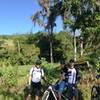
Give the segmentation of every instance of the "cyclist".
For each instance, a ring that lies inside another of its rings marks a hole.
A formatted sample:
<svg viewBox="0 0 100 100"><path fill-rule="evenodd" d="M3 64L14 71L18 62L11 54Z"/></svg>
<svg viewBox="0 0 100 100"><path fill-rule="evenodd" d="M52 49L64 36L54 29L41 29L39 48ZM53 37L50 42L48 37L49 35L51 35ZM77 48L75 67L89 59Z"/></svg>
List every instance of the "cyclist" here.
<svg viewBox="0 0 100 100"><path fill-rule="evenodd" d="M61 67L61 78L59 82L57 83L56 88L59 92L59 100L61 100L61 95L64 91L64 90L67 85L69 92L70 92L68 98L69 96L69 100L71 100L74 94L77 100L78 99L78 95L76 87L76 84L80 78L79 72L78 71L74 66L74 59L73 61L71 58L70 63L68 68L63 60L60 64L62 65L60 65ZM74 92L73 94L73 90L74 88Z"/></svg>
<svg viewBox="0 0 100 100"><path fill-rule="evenodd" d="M41 80L43 76L44 78L44 72L42 68L41 67L41 61L40 60L36 60L35 65L36 66L34 66L30 69L29 78L29 93L26 99L26 100L30 100L31 95L34 93L35 97L35 100L39 100L39 95L41 87Z"/></svg>
<svg viewBox="0 0 100 100"><path fill-rule="evenodd" d="M74 61L72 58L70 61L69 67L67 71L67 77L68 81L67 79L67 84L69 92L69 97L68 95L69 100L72 100L73 96L75 97L75 100L78 100L78 91L76 87L76 85L80 78L80 75L78 69L77 70L74 66Z"/></svg>
<svg viewBox="0 0 100 100"><path fill-rule="evenodd" d="M65 88L66 84L66 80L67 70L68 70L64 60L63 59L60 63L60 67L61 73L60 78L59 82L58 80L55 86L55 89L58 90L59 94L59 100L61 100L61 95L63 92Z"/></svg>

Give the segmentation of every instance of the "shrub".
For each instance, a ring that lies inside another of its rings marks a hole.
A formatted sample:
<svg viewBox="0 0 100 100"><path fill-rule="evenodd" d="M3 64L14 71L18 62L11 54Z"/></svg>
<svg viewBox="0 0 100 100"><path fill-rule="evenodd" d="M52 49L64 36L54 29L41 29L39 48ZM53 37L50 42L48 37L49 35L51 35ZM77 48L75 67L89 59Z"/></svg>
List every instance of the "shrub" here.
<svg viewBox="0 0 100 100"><path fill-rule="evenodd" d="M10 66L2 68L1 72L2 71L3 82L5 86L5 87L9 88L16 85L17 83L17 67Z"/></svg>

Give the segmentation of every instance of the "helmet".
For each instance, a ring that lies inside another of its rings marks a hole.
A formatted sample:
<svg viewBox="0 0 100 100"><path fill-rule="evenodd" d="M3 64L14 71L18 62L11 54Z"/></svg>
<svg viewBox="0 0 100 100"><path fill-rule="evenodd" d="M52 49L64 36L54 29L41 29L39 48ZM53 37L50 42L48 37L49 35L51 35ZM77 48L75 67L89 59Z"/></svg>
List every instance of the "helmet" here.
<svg viewBox="0 0 100 100"><path fill-rule="evenodd" d="M35 64L38 65L42 64L41 63L41 61L40 60L36 60Z"/></svg>

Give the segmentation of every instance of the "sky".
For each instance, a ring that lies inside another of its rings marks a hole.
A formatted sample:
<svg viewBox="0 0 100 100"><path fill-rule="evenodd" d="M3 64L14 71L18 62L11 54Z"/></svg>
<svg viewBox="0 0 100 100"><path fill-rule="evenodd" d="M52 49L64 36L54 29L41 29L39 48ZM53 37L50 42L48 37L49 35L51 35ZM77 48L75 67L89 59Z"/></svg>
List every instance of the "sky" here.
<svg viewBox="0 0 100 100"><path fill-rule="evenodd" d="M6 35L17 34L21 34L25 33L30 32L33 24L31 20L31 16L39 10L40 10L40 6L38 5L37 0L0 0L0 35ZM62 22L60 17L58 17L56 21L57 25L56 29L55 27L54 30L54 31L58 32L62 30ZM44 29L42 28L37 25L35 27L34 26L32 30L34 34L35 33L39 31L41 31Z"/></svg>

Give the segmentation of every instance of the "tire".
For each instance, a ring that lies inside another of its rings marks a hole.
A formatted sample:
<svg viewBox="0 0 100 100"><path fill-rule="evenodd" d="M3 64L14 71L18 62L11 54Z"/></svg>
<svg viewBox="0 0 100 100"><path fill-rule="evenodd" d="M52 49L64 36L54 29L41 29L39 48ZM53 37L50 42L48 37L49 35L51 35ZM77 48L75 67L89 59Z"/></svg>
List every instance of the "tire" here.
<svg viewBox="0 0 100 100"><path fill-rule="evenodd" d="M42 95L42 100L48 100L49 95L48 91L45 91L43 97Z"/></svg>

